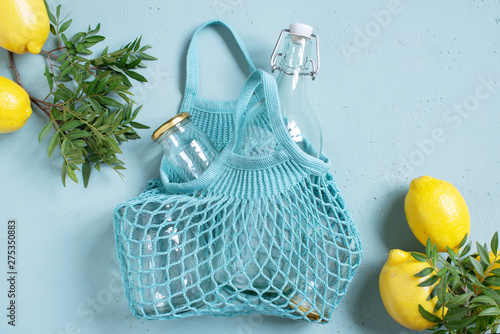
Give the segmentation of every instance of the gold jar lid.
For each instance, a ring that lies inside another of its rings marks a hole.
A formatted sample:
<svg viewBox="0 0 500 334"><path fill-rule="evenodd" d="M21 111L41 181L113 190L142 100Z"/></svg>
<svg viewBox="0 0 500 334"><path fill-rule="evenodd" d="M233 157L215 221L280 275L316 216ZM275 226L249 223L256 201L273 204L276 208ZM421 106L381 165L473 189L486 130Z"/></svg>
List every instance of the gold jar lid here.
<svg viewBox="0 0 500 334"><path fill-rule="evenodd" d="M161 135L175 126L184 120L192 116L187 112L183 112L181 113L176 115L164 123L159 127L155 130L151 137L153 141L157 141Z"/></svg>

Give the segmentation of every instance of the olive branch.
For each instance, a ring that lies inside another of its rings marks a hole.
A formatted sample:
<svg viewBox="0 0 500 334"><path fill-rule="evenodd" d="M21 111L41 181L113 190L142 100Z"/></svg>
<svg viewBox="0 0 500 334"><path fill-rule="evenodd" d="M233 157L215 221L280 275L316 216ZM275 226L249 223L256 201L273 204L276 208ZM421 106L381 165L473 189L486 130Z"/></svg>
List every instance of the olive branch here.
<svg viewBox="0 0 500 334"><path fill-rule="evenodd" d="M464 237L456 251L448 247L446 259L438 253L437 246L428 239L426 247L426 255L414 252L410 254L418 261L428 263L430 267L424 269L414 276L419 277L426 277L431 274L426 280L419 284L420 287L432 286L439 281L432 290L427 300L437 297L437 301L433 312L438 312L443 306L448 309L446 315L443 307L441 318L429 312L419 305L420 314L426 319L437 324L433 329L435 334L451 333L456 334L469 334L497 333L500 322L500 296L498 292L500 287L500 268L492 269L500 264L500 254L498 250L498 231L491 238L490 247L494 258L490 260L487 244L482 245L476 242L477 253L469 255L472 246L472 242L466 244L468 236Z"/></svg>
<svg viewBox="0 0 500 334"><path fill-rule="evenodd" d="M60 178L65 186L66 175L73 181L78 183L77 171L81 171L84 187L88 186L92 166L99 171L102 165L109 166L123 178L121 171L125 169L124 162L116 156L123 153L118 145L129 140L141 139L135 130L150 128L134 120L143 106L134 106L131 79L141 82L147 82L146 78L134 70L145 66L142 61L157 59L145 52L152 47L148 45L142 46L140 37L117 50L109 51L106 46L96 58L88 58L93 53L90 48L106 39L99 34L100 25L75 34L68 38L65 33L72 23L72 19L68 19L69 14L61 19L61 5L57 6L55 14L51 13L46 2L45 3L50 21L50 33L57 38L57 47L52 50L42 50L41 54L46 57L47 65L44 72L50 91L44 99L38 99L28 92L31 102L50 119L41 130L38 138L40 143L52 132L47 151L49 159L58 147L63 160ZM14 62L13 54L9 51L9 61L17 82L25 90Z"/></svg>

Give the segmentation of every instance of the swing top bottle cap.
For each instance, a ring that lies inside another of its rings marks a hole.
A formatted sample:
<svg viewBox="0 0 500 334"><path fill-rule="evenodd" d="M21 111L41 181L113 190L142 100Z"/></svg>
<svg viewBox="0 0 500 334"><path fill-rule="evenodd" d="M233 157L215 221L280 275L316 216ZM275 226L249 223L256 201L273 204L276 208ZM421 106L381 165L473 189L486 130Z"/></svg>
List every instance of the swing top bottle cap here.
<svg viewBox="0 0 500 334"><path fill-rule="evenodd" d="M313 27L309 25L301 23L293 23L289 25L290 34L303 36L310 39L313 31Z"/></svg>

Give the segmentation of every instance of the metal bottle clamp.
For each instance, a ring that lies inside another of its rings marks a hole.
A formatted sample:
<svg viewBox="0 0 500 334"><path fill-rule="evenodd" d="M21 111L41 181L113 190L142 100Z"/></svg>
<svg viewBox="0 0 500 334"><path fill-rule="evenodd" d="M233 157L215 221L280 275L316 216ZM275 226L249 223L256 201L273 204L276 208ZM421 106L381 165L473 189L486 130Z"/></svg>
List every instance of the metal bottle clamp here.
<svg viewBox="0 0 500 334"><path fill-rule="evenodd" d="M271 56L271 66L272 72L277 69L281 69L281 67L276 65L276 63L279 57L282 56L282 53L277 53L277 50L284 34L286 32L290 33L290 29L283 29L280 34L277 42ZM312 63L312 71L306 74L312 76L312 80L314 80L316 76L319 71L320 65L319 40L319 37L314 34L311 34L311 37L314 37L316 40L316 53L317 59L316 63L311 59L308 60ZM309 37L303 36L307 39Z"/></svg>

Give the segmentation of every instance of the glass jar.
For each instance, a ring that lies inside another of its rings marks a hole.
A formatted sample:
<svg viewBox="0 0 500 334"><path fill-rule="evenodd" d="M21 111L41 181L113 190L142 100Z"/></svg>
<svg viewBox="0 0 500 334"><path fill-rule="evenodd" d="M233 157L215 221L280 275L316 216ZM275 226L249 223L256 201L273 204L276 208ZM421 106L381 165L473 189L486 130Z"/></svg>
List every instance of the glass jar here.
<svg viewBox="0 0 500 334"><path fill-rule="evenodd" d="M153 133L152 138L155 142L159 143L171 168L178 177L184 182L193 180L199 177L211 164L216 159L219 154L206 134L199 129L190 119L191 115L186 111L175 116L163 124Z"/></svg>
<svg viewBox="0 0 500 334"><path fill-rule="evenodd" d="M193 210L188 207L180 211L177 205L154 202L143 204L137 204L133 208L121 209L120 214L125 216L125 220L134 224L124 224L123 245L127 245L125 250L129 257L129 280L132 302L137 313L143 316L154 316L171 313L179 314L203 306L214 299L210 292L214 290L210 277L210 269L204 253L207 248L203 238L199 236L199 224L193 224L195 218L187 219Z"/></svg>

